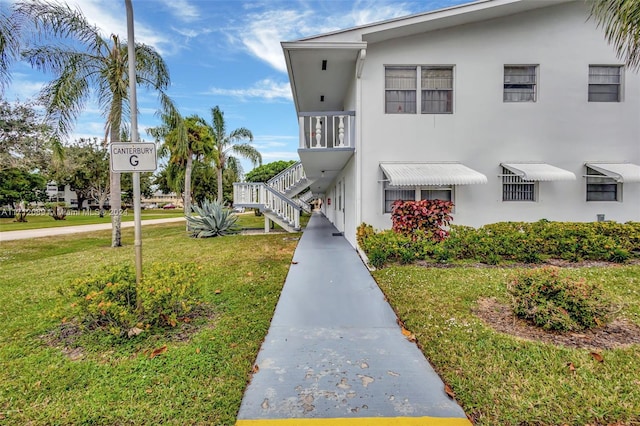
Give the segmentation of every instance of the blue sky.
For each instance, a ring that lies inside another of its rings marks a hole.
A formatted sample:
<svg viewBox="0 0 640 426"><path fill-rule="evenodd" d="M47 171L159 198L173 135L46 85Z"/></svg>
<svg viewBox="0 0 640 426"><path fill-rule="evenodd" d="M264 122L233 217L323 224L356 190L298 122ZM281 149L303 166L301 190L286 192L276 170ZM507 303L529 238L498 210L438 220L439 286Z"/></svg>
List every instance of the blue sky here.
<svg viewBox="0 0 640 426"><path fill-rule="evenodd" d="M263 162L297 159L298 127L280 42L406 15L470 2L467 0L424 0L420 1L366 0L300 0L296 1L188 0L133 0L136 41L151 45L161 53L171 72L171 86L167 93L174 99L183 115L197 114L210 121L210 109L218 104L224 112L228 130L244 126L253 132L255 147L263 154ZM67 0L66 4L80 8L85 16L102 30L105 36L114 33L126 39L126 16L124 0ZM31 99L51 77L31 69L27 63L16 63L12 69L12 83L5 92L5 100ZM71 140L83 137L103 137L104 121L96 103L89 103L76 126ZM139 114L138 120L141 139L151 140L145 129L159 124L155 114L158 105L156 95L138 89ZM0 0L0 7L7 7L16 0ZM243 163L247 172L252 165Z"/></svg>

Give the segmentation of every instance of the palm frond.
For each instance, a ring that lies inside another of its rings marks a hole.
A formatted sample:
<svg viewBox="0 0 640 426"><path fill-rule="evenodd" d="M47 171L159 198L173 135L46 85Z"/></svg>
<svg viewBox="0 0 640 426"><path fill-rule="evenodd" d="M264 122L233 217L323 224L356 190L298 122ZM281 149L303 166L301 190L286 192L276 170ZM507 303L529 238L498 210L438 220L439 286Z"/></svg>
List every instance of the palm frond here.
<svg viewBox="0 0 640 426"><path fill-rule="evenodd" d="M640 69L640 2L637 0L591 0L591 17L596 19L598 26L604 29L606 40L615 46L618 57L624 60L628 67L636 70Z"/></svg>
<svg viewBox="0 0 640 426"><path fill-rule="evenodd" d="M249 144L234 144L231 148L234 153L243 157L250 160L254 166L262 164L262 157L260 153L256 148Z"/></svg>
<svg viewBox="0 0 640 426"><path fill-rule="evenodd" d="M11 76L9 70L11 65L19 56L21 40L20 41L21 21L16 14L7 15L4 11L0 11L0 94L2 94L6 85L10 82Z"/></svg>
<svg viewBox="0 0 640 426"><path fill-rule="evenodd" d="M249 141L253 141L253 137L252 133L249 129L242 127L232 131L229 136L229 140L232 142L240 141L241 140L248 139Z"/></svg>
<svg viewBox="0 0 640 426"><path fill-rule="evenodd" d="M56 134L67 136L71 131L76 120L84 108L84 105L90 93L90 89L87 81L82 73L74 66L70 66L64 71L60 77L48 83L42 90L40 94L40 99L46 107L47 120L53 123Z"/></svg>
<svg viewBox="0 0 640 426"><path fill-rule="evenodd" d="M16 6L16 13L22 16L26 16L33 24L35 28L35 34L39 34L41 38L49 36L61 38L70 38L81 42L91 51L99 51L105 44L105 40L100 36L100 31L96 26L89 23L79 9L73 9L68 5L50 1L19 1Z"/></svg>
<svg viewBox="0 0 640 426"><path fill-rule="evenodd" d="M226 125L224 119L224 114L219 107L220 106L216 106L211 110L212 118L212 129L214 136L216 145L224 147L226 135Z"/></svg>
<svg viewBox="0 0 640 426"><path fill-rule="evenodd" d="M157 90L163 90L169 87L170 79L170 74L167 66L160 54L153 48L144 44L136 43L135 47L136 63L136 77L138 83L150 88ZM128 64L128 50L124 56Z"/></svg>

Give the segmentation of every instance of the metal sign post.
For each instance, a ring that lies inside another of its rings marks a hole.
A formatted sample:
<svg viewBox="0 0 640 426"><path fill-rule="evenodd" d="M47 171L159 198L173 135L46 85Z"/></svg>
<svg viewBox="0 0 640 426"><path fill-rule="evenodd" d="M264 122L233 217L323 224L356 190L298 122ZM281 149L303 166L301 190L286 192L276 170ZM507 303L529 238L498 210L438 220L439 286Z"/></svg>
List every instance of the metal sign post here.
<svg viewBox="0 0 640 426"><path fill-rule="evenodd" d="M133 9L131 0L125 0L127 16L128 59L130 96L131 126L131 142L135 145L138 141L137 104L136 83L136 62L135 49L134 28ZM142 277L142 248L141 225L140 177L140 171L133 171L133 178L134 219L135 230L134 237L136 273L136 288L140 288ZM141 302L138 297L137 303L139 308ZM136 161L130 161L131 164Z"/></svg>

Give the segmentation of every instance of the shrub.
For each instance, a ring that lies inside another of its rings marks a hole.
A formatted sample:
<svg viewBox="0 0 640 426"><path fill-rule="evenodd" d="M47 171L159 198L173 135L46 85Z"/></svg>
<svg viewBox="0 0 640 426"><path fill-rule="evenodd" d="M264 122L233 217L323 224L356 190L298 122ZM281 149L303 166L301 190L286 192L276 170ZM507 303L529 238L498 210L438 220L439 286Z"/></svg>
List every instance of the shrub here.
<svg viewBox="0 0 640 426"><path fill-rule="evenodd" d="M67 213L66 204L62 202L57 202L59 203L55 203L51 204L50 209L50 214L54 220L65 220Z"/></svg>
<svg viewBox="0 0 640 426"><path fill-rule="evenodd" d="M363 223L357 228L356 237L359 246L363 249L366 244L367 240L375 234L375 232L372 226L365 223Z"/></svg>
<svg viewBox="0 0 640 426"><path fill-rule="evenodd" d="M436 241L442 241L448 236L448 232L443 227L448 226L452 220L451 212L453 208L453 203L447 201L437 200L405 201L398 200L392 204L392 229L396 232L406 236L410 236L414 240L418 238L415 231L423 231L424 235Z"/></svg>
<svg viewBox="0 0 640 426"><path fill-rule="evenodd" d="M73 295L77 298L74 304L79 322L91 330L100 329L121 337L131 337L153 327L173 327L199 304L200 288L195 284L198 268L194 263L152 264L147 269L137 293L135 270L130 266L119 267L92 277L75 281L71 286ZM139 296L141 309L137 308Z"/></svg>
<svg viewBox="0 0 640 426"><path fill-rule="evenodd" d="M546 330L575 331L587 329L607 323L611 319L612 303L607 299L601 286L582 279L575 280L568 276L561 274L558 268L550 267L544 267L523 272L515 276L508 285L509 292L512 297L512 306L515 314Z"/></svg>
<svg viewBox="0 0 640 426"><path fill-rule="evenodd" d="M640 223L630 222L623 224L610 222L590 223L552 222L542 220L534 223L518 222L503 222L486 225L477 229L467 226L451 225L448 237L441 241L434 240L428 231L417 230L405 236L391 231L375 232L371 226L363 224L359 227L357 236L359 245L369 257L372 250L380 248L376 256L383 263L391 261L400 261L405 263L419 259L442 261L468 260L494 264L509 262L540 263L550 258L562 259L574 261L587 260L612 261L622 263L632 258L637 258L640 253Z"/></svg>
<svg viewBox="0 0 640 426"><path fill-rule="evenodd" d="M237 224L237 216L222 204L216 201L204 200L201 206L196 205L192 206L192 210L199 216L186 215L189 230L191 231L192 237L201 238L215 237L239 232Z"/></svg>

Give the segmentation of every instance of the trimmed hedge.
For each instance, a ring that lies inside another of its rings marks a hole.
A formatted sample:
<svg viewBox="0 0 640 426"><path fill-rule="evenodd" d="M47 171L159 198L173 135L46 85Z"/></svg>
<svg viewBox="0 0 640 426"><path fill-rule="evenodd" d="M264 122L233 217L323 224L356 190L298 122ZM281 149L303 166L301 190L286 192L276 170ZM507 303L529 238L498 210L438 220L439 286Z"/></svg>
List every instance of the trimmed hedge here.
<svg viewBox="0 0 640 426"><path fill-rule="evenodd" d="M358 231L358 243L365 252L373 266L380 267L389 262L399 262L406 263L418 260L441 262L464 260L495 264L506 262L540 263L551 258L577 262L585 260L600 261L609 261L622 263L631 258L640 257L640 222L617 223L613 222L553 222L542 220L534 223L522 222L503 222L486 225L478 229L465 226L451 225L449 238L441 242L435 242L428 238L405 237L390 230L375 233L370 225L362 224Z"/></svg>

